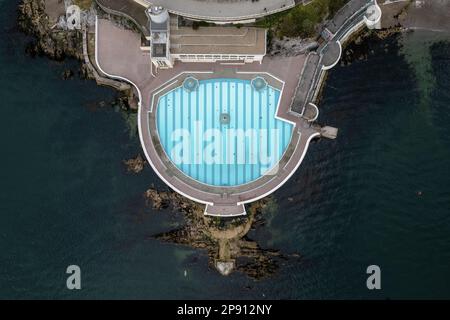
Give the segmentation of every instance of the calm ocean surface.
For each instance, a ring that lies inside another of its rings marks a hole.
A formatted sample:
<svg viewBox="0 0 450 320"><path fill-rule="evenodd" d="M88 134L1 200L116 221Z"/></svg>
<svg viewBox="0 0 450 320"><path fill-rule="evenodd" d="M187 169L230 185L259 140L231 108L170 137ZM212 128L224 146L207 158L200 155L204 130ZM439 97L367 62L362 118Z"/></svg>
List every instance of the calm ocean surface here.
<svg viewBox="0 0 450 320"><path fill-rule="evenodd" d="M24 54L27 38L16 30L15 23L17 1L0 0L1 169L0 222L0 298L274 298L450 298L450 42L438 42L436 35L415 33L401 40L392 39L373 43L368 60L337 68L330 73L321 104L320 123L340 127L337 141L323 140L312 144L304 162L296 174L275 196L277 204L266 216L267 224L248 234L264 247L279 249L286 254L299 252L304 258L287 260L274 277L256 282L239 273L224 278L207 267L207 255L203 252L150 240L152 234L172 229L182 223L182 217L168 212L154 212L146 206L142 194L152 184L162 186L151 169L147 168L139 175L128 174L121 161L140 153L139 142L122 114L109 106L101 107L99 101L113 102L115 95L114 91L77 78L62 82L60 74L69 66L76 68L76 62L57 63L44 58L31 58ZM82 269L82 290L75 292L65 289L66 266L77 263ZM380 265L382 272L382 290L373 292L366 289L366 267L372 264Z"/></svg>

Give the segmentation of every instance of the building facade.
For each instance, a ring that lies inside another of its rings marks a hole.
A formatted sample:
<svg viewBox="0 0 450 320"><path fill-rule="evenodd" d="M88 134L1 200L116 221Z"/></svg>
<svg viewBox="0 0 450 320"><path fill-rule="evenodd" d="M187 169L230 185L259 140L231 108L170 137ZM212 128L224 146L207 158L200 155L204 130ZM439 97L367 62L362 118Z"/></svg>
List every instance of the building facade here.
<svg viewBox="0 0 450 320"><path fill-rule="evenodd" d="M252 27L214 26L203 27L195 29L191 27L180 27L178 24L178 16L170 15L167 9L160 6L151 6L145 9L149 20L149 26L150 34L146 37L148 41L148 46L143 46L142 50L150 52L151 60L154 66L159 69L164 69L171 68L177 61L182 62L206 62L243 63L262 62L266 52L266 41L267 35L265 29Z"/></svg>

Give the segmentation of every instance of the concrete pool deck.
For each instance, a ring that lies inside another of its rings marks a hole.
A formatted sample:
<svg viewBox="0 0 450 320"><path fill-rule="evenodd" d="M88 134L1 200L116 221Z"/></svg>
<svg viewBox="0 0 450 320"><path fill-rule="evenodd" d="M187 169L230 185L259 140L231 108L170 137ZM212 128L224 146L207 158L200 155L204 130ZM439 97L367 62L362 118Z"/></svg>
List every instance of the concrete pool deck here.
<svg viewBox="0 0 450 320"><path fill-rule="evenodd" d="M317 99L327 71L336 65L342 53L342 44L365 25L366 9L373 4L373 0L350 0L323 29L322 36L324 40L317 50L305 55L290 57L265 57L261 63L256 62L246 64L237 62L207 63L176 63L173 68L159 71L156 75L152 67L149 54L141 51L141 35L114 25L111 21L99 19L96 23L96 64L106 76L127 82L133 85L139 98L138 119L139 134L144 152L151 166L161 179L171 188L187 198L206 205L205 214L220 216L235 216L245 214L245 204L258 200L272 193L283 185L299 167L305 155L311 140L317 137L336 138L338 129L330 127L323 127L313 122L317 120L319 111L315 103ZM194 75L199 79L230 78L247 79L259 76L273 83L281 82L281 96L275 117L295 125L291 140L278 164L276 172L272 172L246 184L237 186L213 186L203 184L186 175L173 164L167 156L161 144L155 121L156 107L159 95L181 85L185 78Z"/></svg>
<svg viewBox="0 0 450 320"><path fill-rule="evenodd" d="M317 50L309 52L309 54L290 57L265 57L263 61L247 64L236 61L217 63L176 63L173 68L159 71L155 76L149 54L141 51L141 35L114 25L110 20L96 20L96 64L104 75L132 84L139 98L138 119L139 134L142 146L148 161L160 178L171 188L187 198L206 205L205 214L220 216L233 216L245 214L245 204L258 200L272 193L283 185L299 167L305 155L311 140L317 137L336 138L338 129L326 126L322 127L314 122L318 119L319 110L315 103L318 97L327 72L337 64L342 54L342 45L355 33L365 25L374 28L366 19L366 9L377 3L372 0L351 0L338 11L335 17L324 26L321 33L323 40ZM247 80L259 76L282 91L275 117L295 125L291 140L278 164L277 170L244 185L232 186L214 186L202 184L186 175L173 164L167 156L161 144L155 122L156 106L160 95L181 85L186 77L195 75L199 79L235 78Z"/></svg>
<svg viewBox="0 0 450 320"><path fill-rule="evenodd" d="M261 64L179 63L172 69L160 70L154 78L148 55L140 51L141 41L140 35L128 30L121 29L108 20L98 19L96 27L96 62L102 72L111 77L132 83L135 87L140 99L138 119L140 139L147 159L160 178L173 189L183 195L195 201L206 204L206 214L221 216L232 216L245 214L244 204L255 201L268 195L283 185L297 169L306 153L310 140L321 135L319 130L297 114L291 112L290 108L306 58L305 55L273 59L267 56ZM291 142L279 163L279 172L275 175L266 175L246 185L235 187L218 187L206 186L183 174L169 161L160 147L160 143L154 124L154 95L181 75L200 74L214 78L223 76L248 79L248 75L261 75L269 79L273 77L281 81L283 90L277 112L278 117L294 124L295 127Z"/></svg>

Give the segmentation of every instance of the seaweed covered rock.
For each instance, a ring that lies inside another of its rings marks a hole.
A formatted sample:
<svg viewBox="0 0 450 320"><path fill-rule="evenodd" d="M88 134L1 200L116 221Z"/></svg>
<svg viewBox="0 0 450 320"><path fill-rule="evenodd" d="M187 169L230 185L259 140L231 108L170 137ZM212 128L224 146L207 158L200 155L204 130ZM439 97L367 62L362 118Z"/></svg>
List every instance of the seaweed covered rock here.
<svg viewBox="0 0 450 320"><path fill-rule="evenodd" d="M128 172L138 173L142 171L144 168L145 163L146 165L146 161L141 155L141 154L139 154L134 158L126 160L123 161L127 168Z"/></svg>
<svg viewBox="0 0 450 320"><path fill-rule="evenodd" d="M267 205L272 199L266 198L247 206L248 216L229 218L208 217L204 215L204 206L187 199L172 191L161 191L151 188L144 195L147 201L156 209L171 208L182 213L186 220L186 224L180 228L152 236L152 237L159 240L206 250L209 257L209 264L223 275L228 275L234 270L241 272L254 279L259 279L267 277L275 273L278 269L280 260L285 259L284 255L275 250L262 249L255 241L250 240L246 236L252 226L262 219L262 213Z"/></svg>

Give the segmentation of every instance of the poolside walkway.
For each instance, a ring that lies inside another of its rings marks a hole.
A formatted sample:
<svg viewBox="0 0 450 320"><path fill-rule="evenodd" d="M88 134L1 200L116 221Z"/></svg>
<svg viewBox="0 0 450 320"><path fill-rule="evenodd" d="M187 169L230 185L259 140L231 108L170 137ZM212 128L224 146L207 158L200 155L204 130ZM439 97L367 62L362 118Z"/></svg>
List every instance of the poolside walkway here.
<svg viewBox="0 0 450 320"><path fill-rule="evenodd" d="M206 205L205 214L221 216L233 216L245 214L244 204L255 201L268 195L283 185L297 169L303 160L311 140L320 136L336 138L337 129L312 124L318 117L318 108L314 104L327 71L336 65L342 53L342 43L365 24L364 16L369 5L373 4L374 0L350 0L323 29L322 36L325 40L316 52L294 57L265 57L262 63L243 64L229 63L176 63L173 69L154 71L148 54L141 51L141 35L121 29L108 20L98 20L96 26L96 62L102 72L111 77L132 83L135 87L140 101L138 121L141 142L148 161L159 176L168 186L188 198ZM281 83L282 94L276 116L281 119L290 122L295 126L291 141L280 161L276 172L271 175L265 175L245 185L233 186L211 186L203 184L182 173L168 158L161 144L156 126L156 105L160 95L180 85L188 75L195 75L200 79L223 77L247 79L256 76L262 76L271 81Z"/></svg>
<svg viewBox="0 0 450 320"><path fill-rule="evenodd" d="M290 108L306 56L287 57L274 59L266 57L262 64L257 63L236 65L232 65L216 63L177 63L173 69L160 70L154 78L149 56L140 50L140 35L136 34L131 31L121 29L106 19L98 19L97 26L96 59L98 65L105 74L133 83L140 94L141 105L139 111L139 124L141 141L148 160L161 179L167 183L170 187L189 198L207 205L206 212L213 215L228 216L246 214L243 204L254 201L269 194L286 182L299 166L305 154L311 139L320 135L316 128L299 116L291 113ZM174 78L183 73L207 73L212 75L225 74L235 77L243 77L239 73L269 74L283 81L284 85L277 116L295 124L295 128L291 142L279 164L281 170L275 175L268 175L244 186L232 187L215 187L202 185L185 175L164 158L164 153L159 148L159 140L152 126L152 98L158 89L163 87Z"/></svg>

